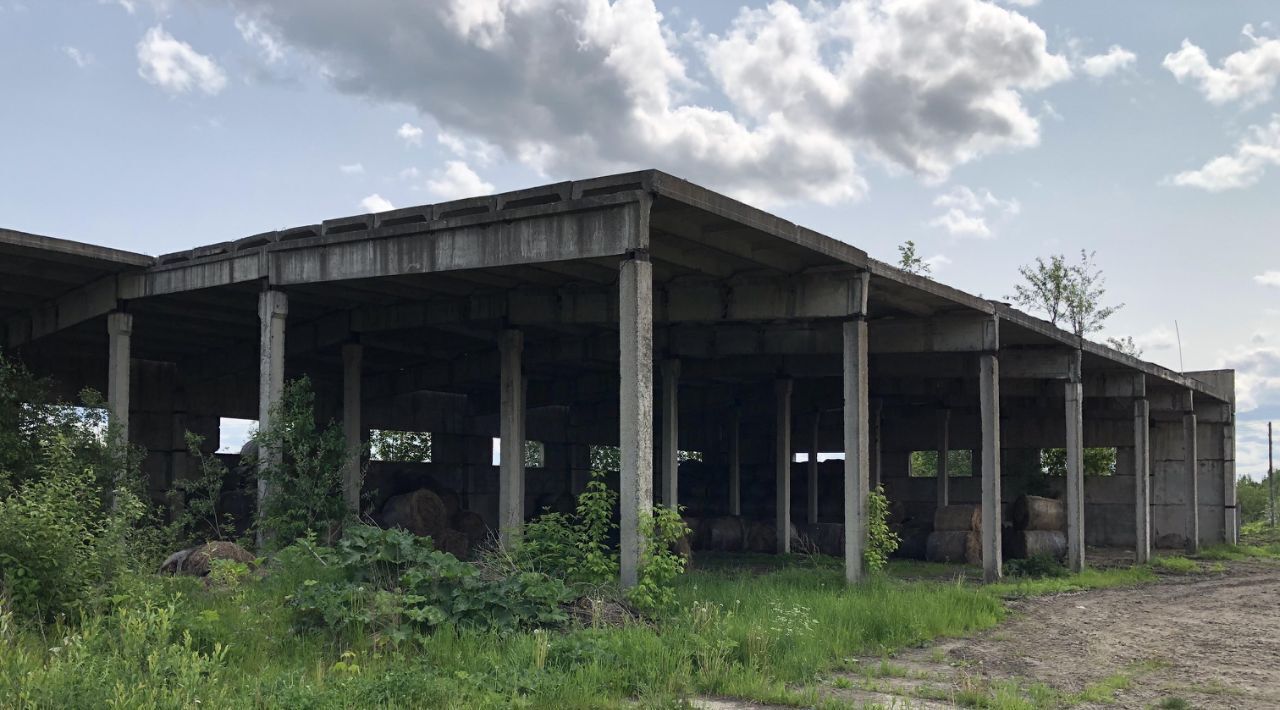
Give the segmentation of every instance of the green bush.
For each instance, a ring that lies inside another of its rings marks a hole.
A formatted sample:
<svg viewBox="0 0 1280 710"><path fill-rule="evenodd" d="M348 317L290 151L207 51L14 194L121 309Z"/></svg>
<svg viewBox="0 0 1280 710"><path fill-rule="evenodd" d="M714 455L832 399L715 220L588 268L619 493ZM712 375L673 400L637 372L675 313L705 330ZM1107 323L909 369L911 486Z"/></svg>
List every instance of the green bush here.
<svg viewBox="0 0 1280 710"><path fill-rule="evenodd" d="M573 516L548 512L527 523L518 542L511 547L510 558L521 569L547 573L575 587L602 587L616 584L619 571L618 553L608 543L611 533L618 528L612 521L617 505L617 494L607 489L601 472L593 472L591 479L577 501L576 512Z"/></svg>
<svg viewBox="0 0 1280 710"><path fill-rule="evenodd" d="M1023 559L1009 559L1004 564L1003 571L1006 576L1033 579L1066 577L1070 574L1069 570L1052 555L1040 554Z"/></svg>
<svg viewBox="0 0 1280 710"><path fill-rule="evenodd" d="M897 549L900 543L900 537L889 527L889 503L882 486L878 485L868 493L867 504L867 541L863 556L863 564L868 571L878 571L885 567L891 554Z"/></svg>
<svg viewBox="0 0 1280 710"><path fill-rule="evenodd" d="M203 437L188 431L185 435L185 442L192 460L198 467L198 473L192 477L179 477L174 482L174 487L169 496L171 504L178 511L171 525L170 533L176 546L184 547L212 540L231 540L237 531L235 517L221 507L225 483L229 475L226 467L218 457L202 452Z"/></svg>

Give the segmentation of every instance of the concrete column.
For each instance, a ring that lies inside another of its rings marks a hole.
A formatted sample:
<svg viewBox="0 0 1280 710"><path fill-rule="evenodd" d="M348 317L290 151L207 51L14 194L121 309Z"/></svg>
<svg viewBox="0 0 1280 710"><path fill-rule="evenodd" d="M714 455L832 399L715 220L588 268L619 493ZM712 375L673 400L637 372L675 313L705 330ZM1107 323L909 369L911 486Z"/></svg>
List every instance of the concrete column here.
<svg viewBox="0 0 1280 710"><path fill-rule="evenodd" d="M791 467L792 463L791 428L791 398L793 390L793 381L786 379L775 381L776 408L775 413L775 469L776 489L775 501L776 551L780 554L786 554L790 552Z"/></svg>
<svg viewBox="0 0 1280 710"><path fill-rule="evenodd" d="M1000 420L999 403L1000 389L998 356L994 353L983 353L980 358L980 375L979 379L982 451L981 457L982 485L981 519L982 551L985 582L997 582L1002 576L1000 466Z"/></svg>
<svg viewBox="0 0 1280 710"><path fill-rule="evenodd" d="M869 465L870 487L874 489L882 484L883 478L881 447L881 433L883 402L876 400L870 404L869 440Z"/></svg>
<svg viewBox="0 0 1280 710"><path fill-rule="evenodd" d="M1193 409L1187 409L1183 415L1184 467L1187 488L1186 516L1187 552L1193 554L1198 553L1200 548L1198 489L1197 420ZM1188 401L1191 396L1188 392Z"/></svg>
<svg viewBox="0 0 1280 710"><path fill-rule="evenodd" d="M868 448L868 339L866 318L860 315L843 323L843 396L844 488L845 562L847 583L860 582L864 578L863 554L866 543L867 496L869 459Z"/></svg>
<svg viewBox="0 0 1280 710"><path fill-rule="evenodd" d="M1133 427L1134 431L1135 527L1135 560L1137 564L1145 564L1151 560L1150 454L1149 403L1145 398L1134 399L1134 416Z"/></svg>
<svg viewBox="0 0 1280 710"><path fill-rule="evenodd" d="M503 546L511 545L518 536L524 520L524 400L525 382L522 371L523 332L507 328L499 335L500 367L499 520L499 537Z"/></svg>
<svg viewBox="0 0 1280 710"><path fill-rule="evenodd" d="M1083 395L1082 384L1078 377L1071 377L1065 384L1065 403L1066 501L1068 565L1073 572L1081 572L1085 564L1084 503L1083 438L1082 432L1083 422Z"/></svg>
<svg viewBox="0 0 1280 710"><path fill-rule="evenodd" d="M1237 544L1239 531L1235 466L1234 405L1231 405L1231 414L1222 428L1223 474L1224 498L1224 543L1229 544Z"/></svg>
<svg viewBox="0 0 1280 710"><path fill-rule="evenodd" d="M678 408L678 393L680 373L680 361L676 359L665 359L661 366L662 390L661 405L662 487L662 502L669 507L677 508L679 491L678 482L679 419Z"/></svg>
<svg viewBox="0 0 1280 710"><path fill-rule="evenodd" d="M949 472L948 468L949 458L949 439L950 409L939 409L937 413L937 460L936 465L937 479L936 483L937 489L936 496L937 506L940 507L949 505Z"/></svg>
<svg viewBox="0 0 1280 710"><path fill-rule="evenodd" d="M813 416L811 434L809 442L807 469L807 522L815 525L818 521L818 508L819 504L818 489L818 468L819 436L821 417L821 412L815 410Z"/></svg>
<svg viewBox="0 0 1280 710"><path fill-rule="evenodd" d="M620 577L623 588L634 586L637 582L645 544L641 530L641 521L650 517L652 504L653 398L652 388L653 322L652 265L646 253L634 252L621 261L619 285L620 365L620 444L621 465L620 478Z"/></svg>
<svg viewBox="0 0 1280 710"><path fill-rule="evenodd" d="M741 516L741 481L740 448L741 410L736 404L730 413L729 424L728 449L729 484L729 515Z"/></svg>
<svg viewBox="0 0 1280 710"><path fill-rule="evenodd" d="M107 315L108 349L107 401L110 428L118 444L127 444L129 440L130 386L131 360L131 338L133 323L132 314L121 312L112 312Z"/></svg>
<svg viewBox="0 0 1280 710"><path fill-rule="evenodd" d="M362 424L362 345L358 343L347 343L342 346L343 366L343 429L348 458L343 470L343 491L348 510L352 515L358 515L360 511L361 477L361 465L364 452L364 432Z"/></svg>
<svg viewBox="0 0 1280 710"><path fill-rule="evenodd" d="M286 292L268 289L261 292L259 299L260 334L259 375L259 432L271 429L273 411L278 407L282 399L284 384L285 332L288 309L288 298ZM258 453L258 510L260 519L264 512L264 505L270 493L268 483L262 472L277 467L280 461L281 452L269 446L262 446ZM262 545L269 532L263 530L260 525L258 532L258 545Z"/></svg>

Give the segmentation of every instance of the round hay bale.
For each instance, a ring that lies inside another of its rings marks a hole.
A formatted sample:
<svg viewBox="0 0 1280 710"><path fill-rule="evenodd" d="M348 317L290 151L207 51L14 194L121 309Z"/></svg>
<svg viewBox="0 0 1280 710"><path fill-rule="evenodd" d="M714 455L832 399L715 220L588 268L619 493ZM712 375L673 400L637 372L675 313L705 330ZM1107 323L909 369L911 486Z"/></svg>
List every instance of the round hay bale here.
<svg viewBox="0 0 1280 710"><path fill-rule="evenodd" d="M435 537L443 530L447 528L449 519L445 512L445 505L437 494L423 487L408 493L390 497L382 508L382 518L384 525L402 528L417 535Z"/></svg>
<svg viewBox="0 0 1280 710"><path fill-rule="evenodd" d="M744 550L745 534L745 528L743 520L736 516L722 516L707 521L701 526L702 532L702 546L709 550L727 552L735 552Z"/></svg>
<svg viewBox="0 0 1280 710"><path fill-rule="evenodd" d="M235 543L223 541L214 541L194 548L177 569L178 573L194 576L205 576L209 574L213 560L226 560L251 565L255 559L253 555Z"/></svg>
<svg viewBox="0 0 1280 710"><path fill-rule="evenodd" d="M459 496L455 492L445 489L437 489L434 491L439 497L444 507L445 515L450 518L461 509Z"/></svg>
<svg viewBox="0 0 1280 710"><path fill-rule="evenodd" d="M935 531L981 531L981 513L980 506L974 505L950 505L948 506L939 506L935 512L933 527Z"/></svg>
<svg viewBox="0 0 1280 710"><path fill-rule="evenodd" d="M474 549L486 542L490 536L490 531L484 519L479 513L468 510L460 510L452 517L452 527L465 535L470 548Z"/></svg>
<svg viewBox="0 0 1280 710"><path fill-rule="evenodd" d="M844 534L845 525L838 523L816 523L808 526L808 535L821 553L826 555L839 556L843 555L845 543Z"/></svg>
<svg viewBox="0 0 1280 710"><path fill-rule="evenodd" d="M462 532L450 528L446 528L440 531L438 535L433 537L433 544L437 550L454 556L461 560L468 559L470 548L467 536Z"/></svg>
<svg viewBox="0 0 1280 710"><path fill-rule="evenodd" d="M745 524L747 525L745 549L750 552L769 553L775 552L777 547L774 526L762 521L750 521Z"/></svg>
<svg viewBox="0 0 1280 710"><path fill-rule="evenodd" d="M1012 507L1012 521L1015 530L1036 531L1065 531L1066 525L1066 513L1063 501L1039 496L1024 495L1015 500Z"/></svg>
<svg viewBox="0 0 1280 710"><path fill-rule="evenodd" d="M980 561L980 536L976 533L969 531L948 531L931 532L927 538L925 556L928 561L953 563L970 562Z"/></svg>
<svg viewBox="0 0 1280 710"><path fill-rule="evenodd" d="M927 559L927 544L930 532L922 528L912 527L904 527L897 531L900 538L899 545L892 555L897 558L922 560Z"/></svg>
<svg viewBox="0 0 1280 710"><path fill-rule="evenodd" d="M1006 534L1008 553L1011 558L1026 558L1043 555L1051 556L1059 560L1065 559L1067 552L1067 540L1064 532L1056 530L1023 530L1010 532Z"/></svg>

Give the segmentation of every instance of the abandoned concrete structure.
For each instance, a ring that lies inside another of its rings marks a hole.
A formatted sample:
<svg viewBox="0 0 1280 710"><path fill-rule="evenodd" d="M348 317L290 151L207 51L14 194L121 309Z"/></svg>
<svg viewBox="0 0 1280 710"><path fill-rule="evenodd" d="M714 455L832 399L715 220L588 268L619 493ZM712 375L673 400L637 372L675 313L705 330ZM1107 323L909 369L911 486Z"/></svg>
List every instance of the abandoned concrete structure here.
<svg viewBox="0 0 1280 710"><path fill-rule="evenodd" d="M590 444L620 446L622 581L634 582L640 553L639 522L655 502L681 504L698 514L742 514L775 521L779 551L789 549L791 518L844 523L847 577L859 579L867 489L881 482L891 500L906 503L980 502L985 577L1000 576L1002 507L1039 477L1039 449L1066 447L1067 475L1037 484L1065 494L1071 566L1083 566L1086 544L1131 548L1142 562L1153 548L1235 540L1233 372L1177 373L1082 339L1022 312L869 259L865 252L667 174L644 171L324 222L153 257L0 229L0 346L73 391L89 385L107 393L110 412L148 452L144 473L157 497L188 470L182 431L198 432L216 449L220 416L267 420L286 378L305 373L315 382L322 414L341 420L349 442L358 446L370 428L433 433L433 460L418 472L448 482L505 537L514 533L542 499L584 486ZM973 451L973 477L936 476L909 477L911 451ZM1084 477L1082 447L1116 447L1116 474ZM545 465L525 471L521 452L526 438L544 443ZM704 452L696 475L681 476L677 450ZM352 465L346 495L357 506L359 469ZM384 495L403 485L386 476L377 485ZM492 466L490 441L501 439L500 464ZM818 463L816 454L834 452L844 460Z"/></svg>

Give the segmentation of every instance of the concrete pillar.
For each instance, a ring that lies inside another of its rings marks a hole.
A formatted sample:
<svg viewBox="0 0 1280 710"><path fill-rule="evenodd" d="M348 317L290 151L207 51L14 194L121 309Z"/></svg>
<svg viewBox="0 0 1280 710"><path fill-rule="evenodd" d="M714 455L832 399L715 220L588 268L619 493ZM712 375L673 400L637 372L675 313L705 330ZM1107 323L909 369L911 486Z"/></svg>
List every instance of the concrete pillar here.
<svg viewBox="0 0 1280 710"><path fill-rule="evenodd" d="M499 336L500 366L499 479L499 537L503 547L512 544L519 535L524 519L524 427L525 411L524 402L525 382L522 371L523 332L506 328Z"/></svg>
<svg viewBox="0 0 1280 710"><path fill-rule="evenodd" d="M775 381L776 406L775 411L775 468L776 490L775 501L776 551L780 554L786 554L790 552L791 467L792 463L791 428L791 398L793 390L793 382L788 379Z"/></svg>
<svg viewBox="0 0 1280 710"><path fill-rule="evenodd" d="M741 483L740 450L741 408L735 405L730 413L729 422L728 451L729 483L729 515L741 516Z"/></svg>
<svg viewBox="0 0 1280 710"><path fill-rule="evenodd" d="M653 403L652 380L653 332L652 308L653 304L652 265L645 252L633 252L621 261L619 281L620 369L620 561L621 584L625 589L637 583L645 543L641 530L641 521L650 517L652 504Z"/></svg>
<svg viewBox="0 0 1280 710"><path fill-rule="evenodd" d="M883 402L878 400L870 403L869 442L869 466L870 488L874 489L882 484L883 478L881 447L881 437Z"/></svg>
<svg viewBox="0 0 1280 710"><path fill-rule="evenodd" d="M938 507L949 505L949 491L950 485L948 465L949 461L949 441L950 409L939 409L937 413L937 459L936 464L937 486L936 499Z"/></svg>
<svg viewBox="0 0 1280 710"><path fill-rule="evenodd" d="M1234 426L1234 405L1231 405L1231 411L1226 423L1222 427L1223 474L1224 498L1224 532L1226 544L1237 544L1239 531L1234 451L1235 447Z"/></svg>
<svg viewBox="0 0 1280 710"><path fill-rule="evenodd" d="M288 298L286 292L268 289L261 292L259 300L260 334L259 373L259 432L271 429L273 411L278 407L282 399L284 384L285 330L288 309ZM270 493L268 483L263 473L278 466L282 453L271 446L262 446L258 453L258 510L260 521L264 511L264 505ZM260 525L257 536L259 547L269 535Z"/></svg>
<svg viewBox="0 0 1280 710"><path fill-rule="evenodd" d="M133 323L132 314L121 312L112 312L107 315L108 350L107 402L110 428L118 443L126 444L129 440L130 384L131 362L131 338Z"/></svg>
<svg viewBox="0 0 1280 710"><path fill-rule="evenodd" d="M1077 368L1074 375L1065 384L1065 405L1066 501L1068 565L1073 572L1082 572L1085 563L1084 504L1083 433L1083 392Z"/></svg>
<svg viewBox="0 0 1280 710"><path fill-rule="evenodd" d="M364 453L364 432L362 422L362 345L358 343L347 343L342 346L343 368L343 429L348 458L343 471L343 491L348 510L353 515L359 515L362 473L361 466Z"/></svg>
<svg viewBox="0 0 1280 710"><path fill-rule="evenodd" d="M980 358L979 392L980 396L982 453L981 458L982 481L981 518L982 551L985 582L997 582L1002 576L1000 466L1000 418L999 405L1000 389L998 356L994 353L983 353Z"/></svg>
<svg viewBox="0 0 1280 710"><path fill-rule="evenodd" d="M864 577L863 554L866 543L867 496L869 459L868 446L868 337L865 317L858 315L843 323L843 395L844 491L845 561L847 583L860 582Z"/></svg>
<svg viewBox="0 0 1280 710"><path fill-rule="evenodd" d="M1184 468L1186 479L1186 516L1187 552L1193 554L1200 550L1198 485L1197 426L1196 414L1190 406L1191 394L1187 393L1188 407L1183 414Z"/></svg>
<svg viewBox="0 0 1280 710"><path fill-rule="evenodd" d="M661 501L666 505L674 508L678 506L678 466L679 436L678 394L680 371L680 361L676 359L664 359L661 365L661 374L662 392L661 396L662 496Z"/></svg>
<svg viewBox="0 0 1280 710"><path fill-rule="evenodd" d="M1133 439L1134 443L1135 521L1135 560L1137 564L1145 564L1151 559L1150 454L1149 402L1144 398L1134 399Z"/></svg>
<svg viewBox="0 0 1280 710"><path fill-rule="evenodd" d="M821 411L814 411L809 441L807 469L807 523L812 524L818 523L818 508L819 504L818 489L818 468L819 436L821 417Z"/></svg>

